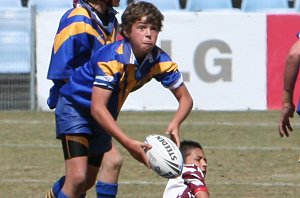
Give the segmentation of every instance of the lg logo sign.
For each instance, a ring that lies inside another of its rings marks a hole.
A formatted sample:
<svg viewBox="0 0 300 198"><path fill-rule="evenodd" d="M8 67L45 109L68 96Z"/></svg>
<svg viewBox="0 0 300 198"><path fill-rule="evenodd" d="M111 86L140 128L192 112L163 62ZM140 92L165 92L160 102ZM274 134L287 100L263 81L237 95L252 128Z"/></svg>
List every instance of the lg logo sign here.
<svg viewBox="0 0 300 198"><path fill-rule="evenodd" d="M195 71L198 77L205 82L212 83L220 80L223 81L232 81L232 61L231 56L232 52L228 44L221 40L208 40L201 43L197 46L194 54L194 58L193 63ZM162 49L168 53L172 58L172 49L170 40L162 40L161 45ZM190 81L189 73L184 73L185 81Z"/></svg>

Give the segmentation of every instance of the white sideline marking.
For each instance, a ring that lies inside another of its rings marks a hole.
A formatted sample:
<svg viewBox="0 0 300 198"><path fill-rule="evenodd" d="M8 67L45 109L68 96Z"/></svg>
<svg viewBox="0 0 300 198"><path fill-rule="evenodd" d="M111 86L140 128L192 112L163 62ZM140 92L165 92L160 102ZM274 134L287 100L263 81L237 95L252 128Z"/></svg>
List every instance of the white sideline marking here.
<svg viewBox="0 0 300 198"><path fill-rule="evenodd" d="M204 146L205 149L218 150L250 150L267 151L272 151L289 150L296 150L296 151L300 150L300 147L258 147L260 146L256 147L235 147L219 146Z"/></svg>
<svg viewBox="0 0 300 198"><path fill-rule="evenodd" d="M219 182L211 183L207 182L207 185L244 185L261 186L285 186L296 187L300 187L300 184L294 183L285 183L281 182L267 183L261 183L257 182L251 183L250 182L248 183L228 182ZM166 185L167 182L157 182L139 181L121 181L120 184L127 185Z"/></svg>
<svg viewBox="0 0 300 198"><path fill-rule="evenodd" d="M9 148L48 148L46 149L51 148L61 148L61 146L59 145L53 145L37 144L0 144L0 148L6 148L4 147Z"/></svg>
<svg viewBox="0 0 300 198"><path fill-rule="evenodd" d="M300 187L300 184L298 183L287 183L281 182L267 183L253 182L255 183L245 182L239 182L241 183L235 182L216 182L214 183L207 183L207 185L243 185L262 186L281 186L296 187ZM56 181L39 180L29 179L2 179L1 178L0 183L52 183ZM163 182L159 182L143 181L120 181L119 183L122 185L166 185L167 181Z"/></svg>
<svg viewBox="0 0 300 198"><path fill-rule="evenodd" d="M0 120L0 123L3 124L33 124L31 125L40 124L54 124L54 121L42 121L38 120L34 121L33 120L29 121L21 120Z"/></svg>
<svg viewBox="0 0 300 198"><path fill-rule="evenodd" d="M216 122L210 121L198 121L194 122L188 121L186 121L182 123L182 125L203 126L211 125L218 126L242 126L248 127L246 126L267 127L276 127L277 129L277 122L248 122L244 121L240 122L228 122L224 121L222 122L214 121ZM0 124L30 124L34 125L39 124L53 124L54 126L54 121L34 121L14 120L0 120ZM124 125L167 125L168 121L163 122L159 121L137 121L131 120L133 121L118 121L119 124ZM300 126L300 123L292 123L293 126Z"/></svg>
<svg viewBox="0 0 300 198"><path fill-rule="evenodd" d="M300 147L258 147L239 147L221 146L204 146L205 149L216 150L250 150L261 151L273 151L288 150L292 150L296 151L300 150ZM49 144L48 145L42 144L0 144L0 148L46 148L44 149L52 148L61 148L61 145L57 145Z"/></svg>

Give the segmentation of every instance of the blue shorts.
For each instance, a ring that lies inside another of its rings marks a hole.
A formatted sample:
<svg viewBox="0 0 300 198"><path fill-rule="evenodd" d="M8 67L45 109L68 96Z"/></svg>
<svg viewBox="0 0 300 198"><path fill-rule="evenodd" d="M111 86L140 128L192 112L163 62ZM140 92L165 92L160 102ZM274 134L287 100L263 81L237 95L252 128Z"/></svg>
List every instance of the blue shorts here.
<svg viewBox="0 0 300 198"><path fill-rule="evenodd" d="M74 104L62 96L60 96L55 110L56 128L56 135L59 139L65 135L75 135L82 134L87 135L92 138L90 138L90 154L94 155L99 154L106 152L110 150L112 145L112 139L110 135L103 130L91 116L90 110L85 110L82 108L78 107L78 105Z"/></svg>

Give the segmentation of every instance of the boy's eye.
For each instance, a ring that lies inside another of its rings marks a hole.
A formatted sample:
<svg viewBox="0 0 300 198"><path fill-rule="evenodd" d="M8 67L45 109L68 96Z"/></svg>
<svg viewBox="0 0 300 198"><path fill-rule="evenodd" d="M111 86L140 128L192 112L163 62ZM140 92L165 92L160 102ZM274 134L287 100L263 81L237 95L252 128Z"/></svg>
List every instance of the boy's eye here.
<svg viewBox="0 0 300 198"><path fill-rule="evenodd" d="M137 27L139 28L137 29L143 29L147 28L143 25L141 25Z"/></svg>
<svg viewBox="0 0 300 198"><path fill-rule="evenodd" d="M158 31L158 27L156 26L151 26L151 30Z"/></svg>

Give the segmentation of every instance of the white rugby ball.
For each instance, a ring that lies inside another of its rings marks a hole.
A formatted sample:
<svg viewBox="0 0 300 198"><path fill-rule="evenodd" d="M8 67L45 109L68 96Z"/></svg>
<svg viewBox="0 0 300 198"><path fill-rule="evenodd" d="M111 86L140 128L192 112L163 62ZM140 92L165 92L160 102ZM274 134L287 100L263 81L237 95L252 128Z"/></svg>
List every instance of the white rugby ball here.
<svg viewBox="0 0 300 198"><path fill-rule="evenodd" d="M181 174L183 166L183 158L179 149L175 143L170 139L164 136L160 135L150 135L146 137L145 142L149 144L153 147L147 151L146 152L147 157L149 161L152 170L153 170L159 175L165 178L173 178L177 177Z"/></svg>

